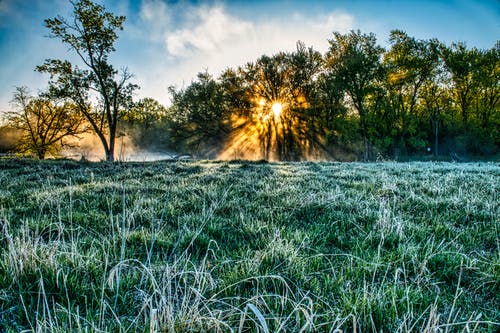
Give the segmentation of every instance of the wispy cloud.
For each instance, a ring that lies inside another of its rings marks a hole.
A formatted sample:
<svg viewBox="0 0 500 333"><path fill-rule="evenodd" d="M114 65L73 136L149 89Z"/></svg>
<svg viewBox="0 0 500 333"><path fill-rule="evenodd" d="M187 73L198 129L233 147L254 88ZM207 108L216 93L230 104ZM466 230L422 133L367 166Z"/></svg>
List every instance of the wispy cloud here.
<svg viewBox="0 0 500 333"><path fill-rule="evenodd" d="M7 12L8 8L8 2L7 4L6 0L0 0L0 15L2 15Z"/></svg>
<svg viewBox="0 0 500 333"><path fill-rule="evenodd" d="M334 31L346 32L353 27L354 19L352 15L341 12L335 12L319 17L310 17L296 13L290 16L276 17L270 20L263 21L255 20L248 20L229 14L223 6L217 5L213 7L202 6L194 10L189 19L184 20L181 28L171 31L167 31L165 39L168 55L176 57L188 57L200 54L206 55L221 54L226 52L235 53L231 50L240 50L241 57L253 56L283 48L288 49L298 40L302 40L307 44L311 44L318 47L326 42L327 37ZM255 50L249 54L249 48Z"/></svg>
<svg viewBox="0 0 500 333"><path fill-rule="evenodd" d="M174 5L170 6L159 0L148 0L143 2L141 9L141 20L149 25L150 34L163 36L161 53L156 55L157 60L151 59L147 63L155 63L154 70L135 70L142 73L137 76L143 87L141 94L154 96L161 90L164 95L169 84L180 87L190 82L197 73L206 69L215 76L226 68L242 65L249 61L253 61L263 54L271 55L281 51L290 51L294 49L297 41L300 40L320 51L326 51L328 44L327 40L334 31L346 32L354 27L354 17L348 13L337 11L314 16L296 12L281 16L260 18L249 16L242 17L230 12L224 5L218 4L211 6L203 5L185 7L181 13Z"/></svg>
<svg viewBox="0 0 500 333"><path fill-rule="evenodd" d="M164 35L172 23L173 13L173 9L168 6L166 2L159 0L144 0L141 5L139 14L141 29L147 32L149 40L163 40Z"/></svg>
<svg viewBox="0 0 500 333"><path fill-rule="evenodd" d="M166 36L166 45L169 55L183 57L192 56L198 53L209 53L219 52L226 48L227 45L233 45L241 40L245 40L254 36L254 24L252 23L227 14L224 8L220 6L210 8L202 7L197 8L191 20L187 21L185 28L176 30Z"/></svg>
<svg viewBox="0 0 500 333"><path fill-rule="evenodd" d="M325 51L328 45L327 40L333 31L345 32L354 27L354 17L346 12L335 11L318 14L301 13L298 9L290 9L278 16L263 15L238 11L238 6L218 1L209 5L203 1L198 5L190 1L173 2L162 0L142 0L139 7L131 0L125 0L106 8L120 15L127 15L127 20L117 45L117 51L113 58L114 64L118 67L127 66L135 76L134 81L141 86L138 97L150 96L168 105L167 88L172 85L179 87L188 84L195 78L197 73L206 70L217 76L224 68L242 65L249 61L253 61L263 54L271 55L280 51L292 51L298 39L320 51ZM20 22L28 20L22 29L26 35L25 39L36 52L20 52L26 59L19 56L12 56L14 51L9 53L10 61L9 66L4 66L0 71L3 77L16 78L0 81L0 110L8 109L7 102L11 97L13 86L27 84L35 90L46 86L46 78L33 71L34 67L50 57L68 58L67 48L58 41L42 37L48 33L41 25L43 19L57 14L68 15L71 9L67 0L33 0L37 10L24 3L13 0L0 0L0 13L6 14L9 19L6 25L10 27L13 21ZM14 20L14 15L21 16Z"/></svg>

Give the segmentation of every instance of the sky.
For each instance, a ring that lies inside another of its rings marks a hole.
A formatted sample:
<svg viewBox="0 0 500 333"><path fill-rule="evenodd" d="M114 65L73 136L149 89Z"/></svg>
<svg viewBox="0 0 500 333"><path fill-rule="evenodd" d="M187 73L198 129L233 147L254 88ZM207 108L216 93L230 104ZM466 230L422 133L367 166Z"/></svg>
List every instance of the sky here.
<svg viewBox="0 0 500 333"><path fill-rule="evenodd" d="M133 81L141 87L135 98L152 97L165 105L169 104L168 86L180 88L188 86L198 73L206 70L215 76L228 67L236 67L255 60L263 54L271 55L281 51L293 51L298 40L323 53L328 49L328 41L334 31L346 33L353 29L375 33L379 44L387 48L389 32L394 29L399 29L418 39L436 38L448 44L459 41L464 42L470 47L491 48L500 37L500 0L414 0L348 0L310 1L289 0L269 1L257 0L252 1L152 0L96 0L110 12L127 17L116 45L116 51L110 59L116 68L127 68L134 76ZM0 0L0 114L12 109L10 103L15 87L26 86L35 94L47 86L48 77L33 70L48 58L76 60L70 50L58 40L49 37L49 32L43 25L44 19L60 15L70 18L72 7L69 0Z"/></svg>

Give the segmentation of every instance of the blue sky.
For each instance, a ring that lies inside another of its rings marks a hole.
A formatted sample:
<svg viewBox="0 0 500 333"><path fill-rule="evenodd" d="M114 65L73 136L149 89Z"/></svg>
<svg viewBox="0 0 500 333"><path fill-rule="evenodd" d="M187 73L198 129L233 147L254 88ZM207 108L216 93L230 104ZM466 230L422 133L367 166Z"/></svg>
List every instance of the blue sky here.
<svg viewBox="0 0 500 333"><path fill-rule="evenodd" d="M114 13L128 16L116 47L117 51L111 59L117 67L127 67L135 76L133 80L141 86L137 97L152 97L168 105L167 88L172 85L179 87L189 84L197 73L206 69L216 75L225 68L237 66L253 60L263 54L272 54L282 50L293 50L298 39L322 52L327 51L327 41L333 31L347 32L352 29L375 33L380 44L386 47L390 29L401 29L420 39L437 38L446 43L460 41L479 48L491 48L500 37L500 0L413 1L397 0L374 1L362 0L299 1L295 0L267 1L229 1L101 0L101 4ZM43 20L58 15L68 16L72 11L68 0L0 0L0 112L10 110L9 102L16 86L27 86L35 93L46 86L47 77L35 72L34 68L48 58L75 59L59 41L47 37L48 31L43 25Z"/></svg>

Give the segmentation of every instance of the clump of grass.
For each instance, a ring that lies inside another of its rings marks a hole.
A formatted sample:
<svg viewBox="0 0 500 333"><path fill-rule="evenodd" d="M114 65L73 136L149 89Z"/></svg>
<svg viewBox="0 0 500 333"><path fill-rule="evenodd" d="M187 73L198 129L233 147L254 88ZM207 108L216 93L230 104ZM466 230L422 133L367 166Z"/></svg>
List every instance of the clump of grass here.
<svg viewBox="0 0 500 333"><path fill-rule="evenodd" d="M313 163L189 162L125 163L117 164L52 161L2 160L0 164L0 286L0 326L8 331L64 332L68 331L179 332L188 331L237 332L301 332L376 331L409 332L495 331L500 328L500 248L498 200L500 169L496 164L396 163L362 164Z"/></svg>

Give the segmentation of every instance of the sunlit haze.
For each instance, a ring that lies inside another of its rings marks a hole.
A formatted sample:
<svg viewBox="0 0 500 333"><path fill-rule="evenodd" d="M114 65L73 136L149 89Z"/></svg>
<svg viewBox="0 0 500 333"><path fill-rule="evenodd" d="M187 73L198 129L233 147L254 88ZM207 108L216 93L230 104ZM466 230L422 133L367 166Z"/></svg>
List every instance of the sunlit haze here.
<svg viewBox="0 0 500 333"><path fill-rule="evenodd" d="M293 50L298 39L322 52L326 51L331 33L337 31L344 33L352 29L360 29L364 32L374 32L380 44L386 46L390 30L398 28L417 38L437 38L446 43L454 41L465 41L467 45L488 48L492 47L500 34L500 4L497 0L469 1L304 1L219 1L108 0L100 2L110 11L128 17L116 46L117 50L111 60L117 68L126 67L135 75L134 81L142 87L136 97L153 97L163 104L169 105L168 87L173 85L178 88L188 85L195 77L197 73L205 70L217 76L224 68L237 66L256 59L261 55ZM64 0L0 0L0 111L10 110L9 102L16 86L27 86L33 92L46 87L47 77L34 71L35 66L42 64L46 58L65 58L74 59L68 51L58 40L47 38L48 31L43 25L43 20L58 15L69 16L72 4Z"/></svg>
<svg viewBox="0 0 500 333"><path fill-rule="evenodd" d="M280 116L282 111L282 104L278 102L275 102L272 106L272 110L276 118Z"/></svg>

